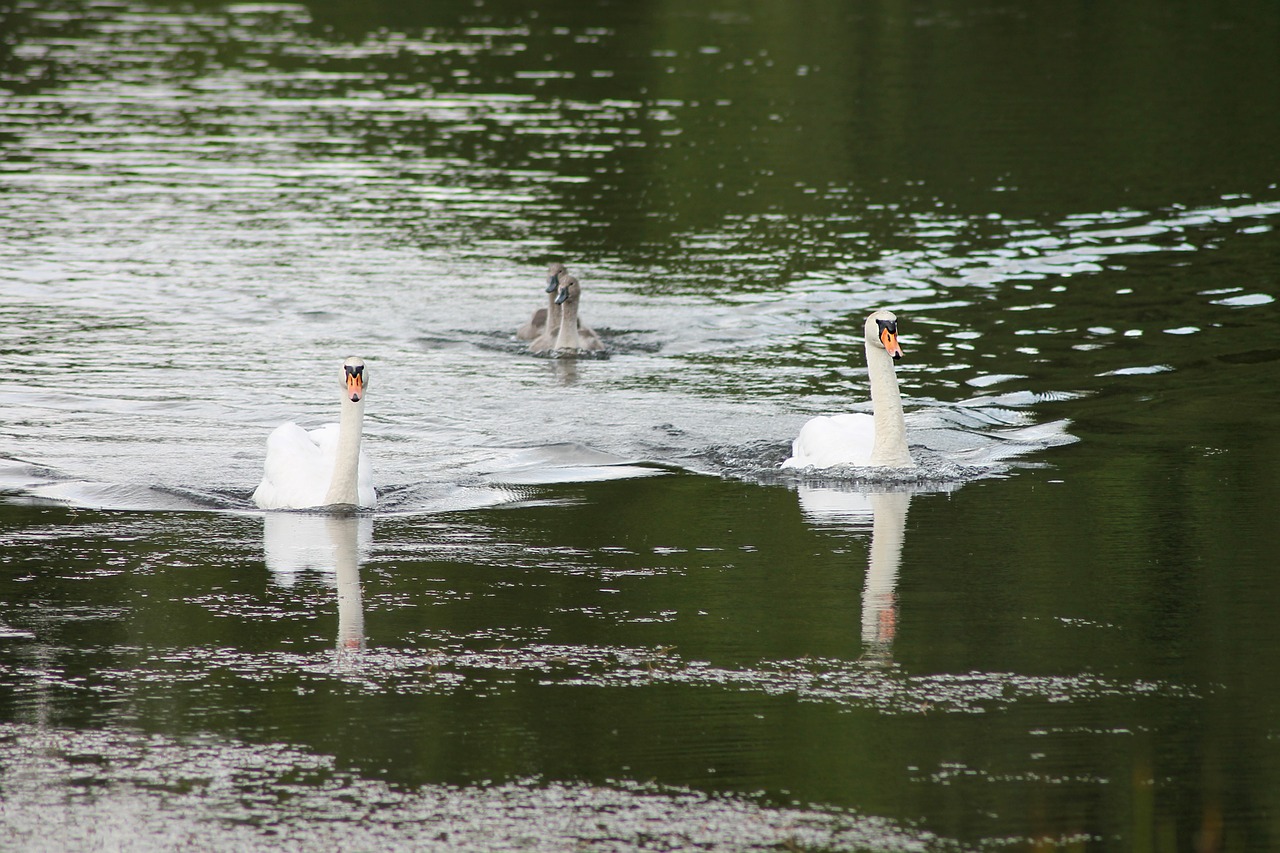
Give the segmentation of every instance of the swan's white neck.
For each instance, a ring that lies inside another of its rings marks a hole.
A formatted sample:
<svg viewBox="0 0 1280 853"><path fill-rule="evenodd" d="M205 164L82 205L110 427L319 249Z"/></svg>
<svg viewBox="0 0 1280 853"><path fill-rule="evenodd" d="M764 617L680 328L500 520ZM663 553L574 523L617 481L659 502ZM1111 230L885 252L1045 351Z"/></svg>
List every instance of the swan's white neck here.
<svg viewBox="0 0 1280 853"><path fill-rule="evenodd" d="M559 321L560 328L556 340L554 348L558 350L581 350L581 339L579 334L578 317L578 299L570 299L562 303Z"/></svg>
<svg viewBox="0 0 1280 853"><path fill-rule="evenodd" d="M358 472L364 408L364 398L354 404L345 395L342 402L337 452L332 478L323 505L347 504L358 505Z"/></svg>
<svg viewBox="0 0 1280 853"><path fill-rule="evenodd" d="M913 467L915 463L908 450L902 404L892 357L882 348L868 341L865 346L869 377L874 420L874 442L871 457L868 464L873 467Z"/></svg>

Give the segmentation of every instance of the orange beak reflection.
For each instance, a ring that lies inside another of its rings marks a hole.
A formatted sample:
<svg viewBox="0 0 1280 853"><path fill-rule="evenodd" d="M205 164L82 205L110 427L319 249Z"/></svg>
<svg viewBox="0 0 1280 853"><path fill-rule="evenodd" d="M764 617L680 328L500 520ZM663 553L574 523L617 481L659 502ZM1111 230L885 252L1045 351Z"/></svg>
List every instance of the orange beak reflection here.
<svg viewBox="0 0 1280 853"><path fill-rule="evenodd" d="M895 359L901 358L903 353L895 332L887 328L883 328L880 333L880 339L887 352Z"/></svg>

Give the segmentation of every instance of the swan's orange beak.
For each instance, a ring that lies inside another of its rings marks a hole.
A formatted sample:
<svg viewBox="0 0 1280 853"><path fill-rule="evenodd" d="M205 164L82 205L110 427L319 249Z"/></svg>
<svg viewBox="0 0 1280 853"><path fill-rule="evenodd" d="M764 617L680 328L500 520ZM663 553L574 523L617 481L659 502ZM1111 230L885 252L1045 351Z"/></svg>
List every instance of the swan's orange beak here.
<svg viewBox="0 0 1280 853"><path fill-rule="evenodd" d="M364 384L362 374L358 373L348 372L346 378L346 389L348 397L354 403L359 402L363 395Z"/></svg>
<svg viewBox="0 0 1280 853"><path fill-rule="evenodd" d="M893 328L883 327L880 331L880 341L886 350L895 360L901 358L903 354L902 350L897 338L896 332Z"/></svg>

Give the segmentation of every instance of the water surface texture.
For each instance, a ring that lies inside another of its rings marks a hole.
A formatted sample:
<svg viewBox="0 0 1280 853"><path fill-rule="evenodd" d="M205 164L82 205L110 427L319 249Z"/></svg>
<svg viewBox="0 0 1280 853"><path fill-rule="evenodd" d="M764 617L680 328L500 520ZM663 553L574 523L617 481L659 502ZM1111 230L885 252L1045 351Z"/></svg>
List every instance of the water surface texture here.
<svg viewBox="0 0 1280 853"><path fill-rule="evenodd" d="M15 3L0 11L0 547L0 848L76 849L887 850L1066 848L1261 850L1280 844L1280 688L1276 684L1280 469L1280 158L1280 10L1275 4L823 2L511 3ZM369 366L365 437L381 502L366 514L260 513L252 503L270 430L287 419L311 428L337 419L342 359L351 354ZM801 423L815 414L868 410L862 322L880 306L900 317L908 430L922 472L876 477L779 471ZM534 358L512 333L540 305L548 263L562 260L582 282L581 316L608 344L606 358Z"/></svg>

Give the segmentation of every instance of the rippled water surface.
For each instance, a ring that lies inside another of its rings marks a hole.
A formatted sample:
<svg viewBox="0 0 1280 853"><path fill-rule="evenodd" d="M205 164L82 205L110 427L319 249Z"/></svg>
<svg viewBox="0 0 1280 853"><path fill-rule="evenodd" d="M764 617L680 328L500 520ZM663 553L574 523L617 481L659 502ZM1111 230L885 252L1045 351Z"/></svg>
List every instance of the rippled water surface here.
<svg viewBox="0 0 1280 853"><path fill-rule="evenodd" d="M662 850L1023 848L1266 849L1277 843L1276 508L1280 503L1279 162L1280 12L1271 3L1025 7L986 3L651 4L153 4L127 3L20 3L0 9L0 344L8 367L0 408L0 847L17 850L175 847ZM359 515L259 512L250 501L274 425L336 421L341 360L356 353L369 365L365 447L373 460L379 508ZM813 414L869 410L861 324L879 306L898 313L905 356L897 365L918 472L780 472L798 428ZM605 358L535 358L512 333L544 301L545 269L559 259L583 282L581 316L607 343Z"/></svg>

